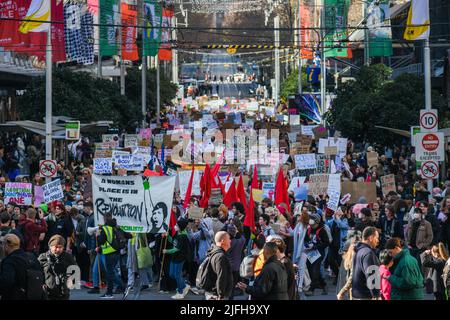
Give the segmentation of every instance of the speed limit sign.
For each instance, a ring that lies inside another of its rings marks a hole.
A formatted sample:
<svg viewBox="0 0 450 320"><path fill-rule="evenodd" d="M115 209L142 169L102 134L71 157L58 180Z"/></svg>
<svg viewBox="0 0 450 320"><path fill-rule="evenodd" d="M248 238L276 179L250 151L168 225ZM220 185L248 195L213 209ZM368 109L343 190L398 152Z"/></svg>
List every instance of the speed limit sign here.
<svg viewBox="0 0 450 320"><path fill-rule="evenodd" d="M429 110L420 110L420 124L421 132L436 132L438 127L438 117L437 110L435 109L431 109Z"/></svg>

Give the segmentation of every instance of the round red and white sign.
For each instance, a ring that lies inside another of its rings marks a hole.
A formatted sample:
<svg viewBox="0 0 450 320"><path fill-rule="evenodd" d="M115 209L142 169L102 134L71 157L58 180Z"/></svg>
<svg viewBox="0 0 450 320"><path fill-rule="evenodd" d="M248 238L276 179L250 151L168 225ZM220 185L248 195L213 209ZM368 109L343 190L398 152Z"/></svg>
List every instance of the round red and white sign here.
<svg viewBox="0 0 450 320"><path fill-rule="evenodd" d="M439 146L439 139L437 135L432 133L424 135L424 136L422 140L422 144L423 148L427 151L435 151Z"/></svg>
<svg viewBox="0 0 450 320"><path fill-rule="evenodd" d="M52 160L41 160L39 166L39 172L42 178L43 177L49 178L51 177L55 177L57 172L57 166L56 161Z"/></svg>
<svg viewBox="0 0 450 320"><path fill-rule="evenodd" d="M421 174L423 178L428 179L432 179L437 178L437 177L439 173L439 168L437 163L433 161L428 161L423 163L422 162L421 170Z"/></svg>
<svg viewBox="0 0 450 320"><path fill-rule="evenodd" d="M437 127L438 121L437 114L433 112L421 112L420 123L421 127L429 130L434 129Z"/></svg>

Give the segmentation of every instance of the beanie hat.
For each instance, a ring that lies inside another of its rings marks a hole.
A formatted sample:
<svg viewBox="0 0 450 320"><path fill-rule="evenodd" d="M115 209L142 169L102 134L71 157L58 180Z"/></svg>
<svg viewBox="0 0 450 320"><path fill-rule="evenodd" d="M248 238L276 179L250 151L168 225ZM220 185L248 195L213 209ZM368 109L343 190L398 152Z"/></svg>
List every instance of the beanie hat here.
<svg viewBox="0 0 450 320"><path fill-rule="evenodd" d="M48 213L48 205L44 203L43 203L39 205L39 207L44 213Z"/></svg>
<svg viewBox="0 0 450 320"><path fill-rule="evenodd" d="M48 243L49 247L59 245L65 246L66 242L64 238L62 236L58 235L55 235L51 237Z"/></svg>

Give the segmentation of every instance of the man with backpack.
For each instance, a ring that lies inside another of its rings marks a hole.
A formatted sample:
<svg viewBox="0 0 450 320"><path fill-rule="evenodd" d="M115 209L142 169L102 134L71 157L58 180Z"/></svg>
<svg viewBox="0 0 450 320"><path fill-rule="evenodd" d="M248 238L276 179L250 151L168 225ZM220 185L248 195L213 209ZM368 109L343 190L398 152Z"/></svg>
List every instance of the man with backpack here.
<svg viewBox="0 0 450 320"><path fill-rule="evenodd" d="M100 298L107 299L114 299L113 293L115 270L120 258L120 251L126 247L127 243L127 238L131 238L131 235L124 232L119 228L117 226L116 220L112 218L112 214L107 212L104 216L105 225L100 228L100 234L98 238L98 244L97 251L104 255L106 268L107 292ZM124 290L124 286L120 278L121 285L118 289L120 292L120 289Z"/></svg>
<svg viewBox="0 0 450 320"><path fill-rule="evenodd" d="M231 248L231 242L230 235L224 231L219 231L215 236L215 243L209 251L206 258L200 266L197 277L197 287L205 290L205 296L206 300L227 300L232 295L233 285L233 275L231 265L229 260L225 254Z"/></svg>
<svg viewBox="0 0 450 320"><path fill-rule="evenodd" d="M43 289L44 279L43 271L36 258L31 254L25 252L20 247L20 238L13 234L7 234L4 237L2 246L6 256L2 261L1 265L0 280L0 294L3 300L41 300L45 299L45 293Z"/></svg>
<svg viewBox="0 0 450 320"><path fill-rule="evenodd" d="M49 300L69 300L70 292L67 280L68 280L68 272L67 270L70 266L77 265L72 255L64 251L66 243L65 239L59 235L53 235L48 242L49 250L45 253L41 254L38 259L44 271L45 277L45 288L47 292Z"/></svg>

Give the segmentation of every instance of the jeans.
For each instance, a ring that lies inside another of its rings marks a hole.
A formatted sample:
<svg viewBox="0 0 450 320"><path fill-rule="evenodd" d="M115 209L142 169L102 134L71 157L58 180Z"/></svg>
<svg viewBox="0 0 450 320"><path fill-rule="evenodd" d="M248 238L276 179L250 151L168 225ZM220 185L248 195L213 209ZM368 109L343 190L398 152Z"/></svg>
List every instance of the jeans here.
<svg viewBox="0 0 450 320"><path fill-rule="evenodd" d="M96 254L95 257L92 267L92 271L93 287L100 287L99 274L99 269L98 262L100 256L100 258L102 271L108 270L107 269L105 255L101 254ZM122 285L119 274L115 271L114 277L114 281L116 285L116 286L121 287Z"/></svg>
<svg viewBox="0 0 450 320"><path fill-rule="evenodd" d="M116 272L116 267L118 263L120 258L119 253L116 252L105 255L106 269L107 290L107 294L113 294L115 276L117 275ZM120 281L120 285L122 285L121 281L119 280Z"/></svg>
<svg viewBox="0 0 450 320"><path fill-rule="evenodd" d="M175 262L171 261L170 267L169 276L175 280L177 284L177 292L181 294L186 286L182 276L182 273L184 261L180 262Z"/></svg>

